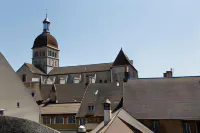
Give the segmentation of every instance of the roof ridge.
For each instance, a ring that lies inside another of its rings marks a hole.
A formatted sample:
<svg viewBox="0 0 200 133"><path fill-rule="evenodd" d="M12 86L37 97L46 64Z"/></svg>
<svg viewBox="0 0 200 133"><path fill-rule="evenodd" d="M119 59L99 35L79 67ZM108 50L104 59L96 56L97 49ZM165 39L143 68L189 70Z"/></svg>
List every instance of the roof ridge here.
<svg viewBox="0 0 200 133"><path fill-rule="evenodd" d="M200 78L200 76L177 76L175 77L166 78L164 77L158 77L144 78L130 79L131 80L137 80L142 79L140 80L147 79L174 79L187 78L196 78L194 77Z"/></svg>
<svg viewBox="0 0 200 133"><path fill-rule="evenodd" d="M98 65L103 64L112 64L114 62L109 62L111 63L101 63L89 64L83 65L85 64L81 65L78 65L66 66L59 67L59 68L70 67L83 66Z"/></svg>

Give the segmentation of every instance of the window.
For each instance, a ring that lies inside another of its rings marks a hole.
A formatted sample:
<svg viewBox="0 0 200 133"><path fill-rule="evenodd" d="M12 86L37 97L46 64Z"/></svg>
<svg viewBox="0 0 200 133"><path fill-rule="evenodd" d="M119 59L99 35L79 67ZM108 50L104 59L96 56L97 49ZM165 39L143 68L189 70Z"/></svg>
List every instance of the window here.
<svg viewBox="0 0 200 133"><path fill-rule="evenodd" d="M34 92L31 93L32 97L34 97Z"/></svg>
<svg viewBox="0 0 200 133"><path fill-rule="evenodd" d="M26 74L23 74L22 77L22 82L26 82L27 81L27 77Z"/></svg>
<svg viewBox="0 0 200 133"><path fill-rule="evenodd" d="M102 83L102 80L99 80L99 83Z"/></svg>
<svg viewBox="0 0 200 133"><path fill-rule="evenodd" d="M81 118L80 121L79 125L80 124L81 125L85 125L86 123L86 119L85 118Z"/></svg>
<svg viewBox="0 0 200 133"><path fill-rule="evenodd" d="M72 116L68 116L68 123L71 124L75 124L76 122L75 115L70 115Z"/></svg>
<svg viewBox="0 0 200 133"><path fill-rule="evenodd" d="M52 56L52 52L50 50L50 56Z"/></svg>
<svg viewBox="0 0 200 133"><path fill-rule="evenodd" d="M4 109L0 109L0 116L3 116L4 114Z"/></svg>
<svg viewBox="0 0 200 133"><path fill-rule="evenodd" d="M43 56L45 56L45 52L43 50Z"/></svg>
<svg viewBox="0 0 200 133"><path fill-rule="evenodd" d="M20 105L18 101L17 104L17 108L20 108Z"/></svg>
<svg viewBox="0 0 200 133"><path fill-rule="evenodd" d="M93 117L89 117L91 118L88 118L88 122L91 123L99 123L100 122L100 118Z"/></svg>
<svg viewBox="0 0 200 133"><path fill-rule="evenodd" d="M52 52L52 56L54 57L54 52Z"/></svg>
<svg viewBox="0 0 200 133"><path fill-rule="evenodd" d="M104 80L104 83L107 83L107 80Z"/></svg>
<svg viewBox="0 0 200 133"><path fill-rule="evenodd" d="M190 126L190 124L186 122L185 123L184 121L183 126L184 133L191 133Z"/></svg>
<svg viewBox="0 0 200 133"><path fill-rule="evenodd" d="M57 54L55 52L55 57L57 57Z"/></svg>
<svg viewBox="0 0 200 133"><path fill-rule="evenodd" d="M158 121L153 121L152 126L152 128L151 128L154 133L158 133L158 125L159 127Z"/></svg>
<svg viewBox="0 0 200 133"><path fill-rule="evenodd" d="M90 105L89 107L88 105L88 111L94 111L94 106Z"/></svg>
<svg viewBox="0 0 200 133"><path fill-rule="evenodd" d="M51 118L49 117L43 117L43 124L51 124Z"/></svg>
<svg viewBox="0 0 200 133"><path fill-rule="evenodd" d="M57 65L57 61L56 60L54 64L55 64L56 67Z"/></svg>
<svg viewBox="0 0 200 133"><path fill-rule="evenodd" d="M35 52L35 57L39 56L38 55L38 52Z"/></svg>
<svg viewBox="0 0 200 133"><path fill-rule="evenodd" d="M64 124L64 118L61 116L56 116L55 119L55 123L58 124Z"/></svg>

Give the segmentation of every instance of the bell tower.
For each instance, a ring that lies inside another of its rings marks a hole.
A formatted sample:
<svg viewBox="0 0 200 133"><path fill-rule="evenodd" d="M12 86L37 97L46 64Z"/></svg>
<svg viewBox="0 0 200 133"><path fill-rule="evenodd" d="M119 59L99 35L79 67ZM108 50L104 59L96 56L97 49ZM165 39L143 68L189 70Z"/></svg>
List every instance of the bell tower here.
<svg viewBox="0 0 200 133"><path fill-rule="evenodd" d="M59 52L57 40L50 34L50 30L49 29L50 25L50 21L47 16L47 14L46 13L46 17L43 22L43 31L35 40L32 49L32 64L36 67L42 71L46 74L48 74L53 68L58 67L59 67Z"/></svg>

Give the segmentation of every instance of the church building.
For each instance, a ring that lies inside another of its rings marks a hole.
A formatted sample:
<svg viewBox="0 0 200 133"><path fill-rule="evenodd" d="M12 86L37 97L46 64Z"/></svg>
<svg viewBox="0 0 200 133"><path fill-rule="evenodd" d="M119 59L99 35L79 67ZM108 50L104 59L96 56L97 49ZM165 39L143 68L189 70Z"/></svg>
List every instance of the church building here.
<svg viewBox="0 0 200 133"><path fill-rule="evenodd" d="M70 66L60 67L59 62L59 52L60 52L58 43L56 39L52 35L49 28L50 26L50 21L46 14L46 17L43 22L43 30L41 34L36 38L33 44L32 51L32 64L28 63L24 63L17 71L17 73L23 82L40 82L43 84L62 84L81 83L85 84L94 83L100 83L119 82L126 81L131 78L138 78L138 72L133 65L133 61L128 58L122 49L122 47L114 62L107 63L94 64L74 66Z"/></svg>

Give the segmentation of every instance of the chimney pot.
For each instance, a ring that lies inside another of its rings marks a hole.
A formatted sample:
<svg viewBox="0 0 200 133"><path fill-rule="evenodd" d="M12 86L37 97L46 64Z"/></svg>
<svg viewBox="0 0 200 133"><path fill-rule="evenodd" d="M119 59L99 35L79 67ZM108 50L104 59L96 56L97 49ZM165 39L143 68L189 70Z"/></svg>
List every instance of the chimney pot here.
<svg viewBox="0 0 200 133"><path fill-rule="evenodd" d="M78 132L76 133L86 133L86 128L82 125L80 125L78 129Z"/></svg>

